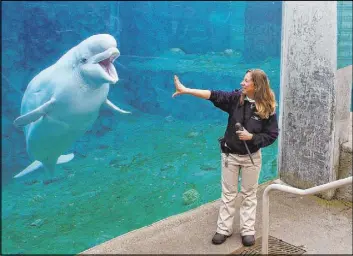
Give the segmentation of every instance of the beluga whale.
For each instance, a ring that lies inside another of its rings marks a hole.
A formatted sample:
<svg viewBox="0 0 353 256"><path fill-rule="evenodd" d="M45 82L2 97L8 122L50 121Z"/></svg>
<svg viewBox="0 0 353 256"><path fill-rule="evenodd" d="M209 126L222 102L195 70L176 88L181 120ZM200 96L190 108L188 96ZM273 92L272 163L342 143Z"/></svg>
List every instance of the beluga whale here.
<svg viewBox="0 0 353 256"><path fill-rule="evenodd" d="M17 178L27 174L43 166L48 175L53 175L56 164L66 163L74 158L74 153L64 155L78 138L91 128L98 116L100 108L105 105L117 112L125 114L131 113L120 108L114 104L107 98L110 86L117 83L119 79L113 63L120 55L115 38L108 34L97 34L89 37L69 50L55 63L37 74L29 83L24 93L21 104L20 116L14 120L14 125L19 128L24 128L27 152L33 163L15 176Z"/></svg>

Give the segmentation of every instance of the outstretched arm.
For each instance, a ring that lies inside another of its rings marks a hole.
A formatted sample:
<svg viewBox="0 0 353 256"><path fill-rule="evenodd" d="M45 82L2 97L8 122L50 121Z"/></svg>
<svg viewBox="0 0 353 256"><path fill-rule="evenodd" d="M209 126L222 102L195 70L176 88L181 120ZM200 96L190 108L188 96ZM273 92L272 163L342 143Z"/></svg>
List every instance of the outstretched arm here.
<svg viewBox="0 0 353 256"><path fill-rule="evenodd" d="M211 91L210 90L192 89L186 87L180 82L178 77L175 74L174 78L174 82L176 90L176 92L171 96L174 98L176 96L184 94L188 94L196 97L208 100L209 99L211 95Z"/></svg>

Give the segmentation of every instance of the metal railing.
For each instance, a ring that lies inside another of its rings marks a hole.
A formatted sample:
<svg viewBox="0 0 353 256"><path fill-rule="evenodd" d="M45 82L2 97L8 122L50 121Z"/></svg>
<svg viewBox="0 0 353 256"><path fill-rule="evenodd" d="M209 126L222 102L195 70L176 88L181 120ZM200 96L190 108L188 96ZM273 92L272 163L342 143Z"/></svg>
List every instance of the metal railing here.
<svg viewBox="0 0 353 256"><path fill-rule="evenodd" d="M268 247L269 225L269 192L272 190L278 190L299 195L309 195L318 193L326 190L340 187L346 185L352 184L352 175L350 177L338 180L328 183L304 190L291 187L285 185L277 184L272 184L267 187L264 191L263 196L263 216L262 239L262 254L268 254Z"/></svg>

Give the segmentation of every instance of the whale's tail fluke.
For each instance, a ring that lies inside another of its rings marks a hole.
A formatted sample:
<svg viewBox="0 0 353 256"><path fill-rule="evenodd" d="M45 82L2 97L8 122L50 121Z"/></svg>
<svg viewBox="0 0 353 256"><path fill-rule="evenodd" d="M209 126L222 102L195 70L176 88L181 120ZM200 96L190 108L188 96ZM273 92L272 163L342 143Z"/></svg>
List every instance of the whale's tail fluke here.
<svg viewBox="0 0 353 256"><path fill-rule="evenodd" d="M43 166L41 162L36 160L27 167L22 171L18 174L14 176L14 178L18 178L23 176Z"/></svg>
<svg viewBox="0 0 353 256"><path fill-rule="evenodd" d="M72 153L66 155L62 155L58 158L57 163L58 164L66 163L70 161L74 158L74 154Z"/></svg>
<svg viewBox="0 0 353 256"><path fill-rule="evenodd" d="M27 167L22 171L16 175L15 174L14 178L18 178L23 176L38 169L44 165L40 162L41 161L36 160ZM58 164L66 163L70 161L74 158L74 154L72 153L66 155L62 155L58 158L57 163Z"/></svg>

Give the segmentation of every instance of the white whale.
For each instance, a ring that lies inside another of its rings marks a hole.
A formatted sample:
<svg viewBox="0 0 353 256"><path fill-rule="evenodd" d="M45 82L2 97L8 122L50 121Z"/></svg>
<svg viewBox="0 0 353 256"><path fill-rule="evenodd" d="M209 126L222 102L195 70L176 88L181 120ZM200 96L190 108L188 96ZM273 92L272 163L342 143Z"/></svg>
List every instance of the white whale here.
<svg viewBox="0 0 353 256"><path fill-rule="evenodd" d="M21 105L21 116L14 121L15 127L24 127L27 153L34 162L14 177L18 178L43 166L49 174L53 173L56 164L64 163L70 161L74 156L73 154L63 155L70 146L92 126L98 116L100 108L104 104L120 113L130 113L119 108L107 99L110 84L115 84L119 79L113 61L120 56L115 38L108 34L98 34L90 37L71 49L59 59L56 63L37 74L30 82L24 94Z"/></svg>

